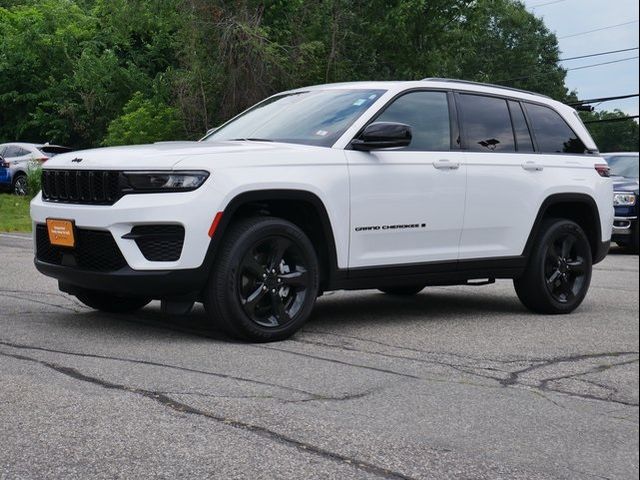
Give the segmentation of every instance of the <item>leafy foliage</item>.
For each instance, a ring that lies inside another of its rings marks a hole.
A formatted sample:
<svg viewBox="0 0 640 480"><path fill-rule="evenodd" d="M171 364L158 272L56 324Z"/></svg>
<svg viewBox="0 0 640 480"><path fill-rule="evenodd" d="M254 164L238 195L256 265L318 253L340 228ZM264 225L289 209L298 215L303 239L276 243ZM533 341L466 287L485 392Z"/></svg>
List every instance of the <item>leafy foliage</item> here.
<svg viewBox="0 0 640 480"><path fill-rule="evenodd" d="M34 198L41 189L42 167L38 164L30 165L27 171L27 189L29 198Z"/></svg>
<svg viewBox="0 0 640 480"><path fill-rule="evenodd" d="M564 88L565 71L559 66L557 38L517 0L323 0L318 2L291 0L0 0L0 141L47 141L79 147L172 139L192 139L268 95L286 89L317 83L360 80L420 79L426 77L450 77L500 83L533 90L563 100L576 95Z"/></svg>
<svg viewBox="0 0 640 480"><path fill-rule="evenodd" d="M103 142L105 146L151 143L155 141L170 140L174 137L175 133L180 130L180 123L177 110L157 100L146 100L141 92L136 92L133 97L124 107L123 114L112 121L109 126L107 136Z"/></svg>
<svg viewBox="0 0 640 480"><path fill-rule="evenodd" d="M596 144L601 152L639 151L640 141L640 128L637 122L630 120L599 122L599 120L608 120L624 118L628 115L618 109L614 111L586 112L580 113Z"/></svg>

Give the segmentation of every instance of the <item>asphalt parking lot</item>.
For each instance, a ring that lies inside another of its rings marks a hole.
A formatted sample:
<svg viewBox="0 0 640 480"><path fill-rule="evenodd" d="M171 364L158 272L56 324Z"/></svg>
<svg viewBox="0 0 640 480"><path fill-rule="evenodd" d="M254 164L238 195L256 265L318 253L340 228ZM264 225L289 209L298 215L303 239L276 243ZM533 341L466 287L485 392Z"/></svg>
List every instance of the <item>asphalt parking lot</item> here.
<svg viewBox="0 0 640 480"><path fill-rule="evenodd" d="M590 293L582 307L572 315L557 317L534 316L521 307L509 281L490 286L429 288L413 299L398 299L372 291L335 293L320 298L310 323L291 340L275 344L253 345L236 343L208 327L201 309L183 318L164 318L155 302L137 315L116 316L93 312L57 290L55 281L38 275L32 264L32 246L28 240L0 233L0 479L29 478L319 478L380 478L629 479L638 477L638 257L615 252L596 268Z"/></svg>

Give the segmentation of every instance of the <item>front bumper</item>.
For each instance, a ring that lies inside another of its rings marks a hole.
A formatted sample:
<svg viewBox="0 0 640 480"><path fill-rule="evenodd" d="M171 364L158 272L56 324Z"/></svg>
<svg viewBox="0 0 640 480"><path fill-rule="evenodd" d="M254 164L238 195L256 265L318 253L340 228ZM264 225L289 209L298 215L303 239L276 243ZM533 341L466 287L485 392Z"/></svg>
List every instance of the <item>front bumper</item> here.
<svg viewBox="0 0 640 480"><path fill-rule="evenodd" d="M103 291L122 295L147 297L155 299L176 298L188 298L192 300L198 300L207 280L207 273L205 268L177 270L137 271L127 266L116 271L102 272L83 270L73 267L49 264L36 259L34 263L38 271L45 275L56 278L62 291L73 294L80 289L87 288L92 290Z"/></svg>
<svg viewBox="0 0 640 480"><path fill-rule="evenodd" d="M133 271L144 271L185 270L198 268L203 264L211 240L208 234L209 227L218 210L217 207L221 201L215 193L207 190L206 185L194 192L129 195L125 196L111 206L69 204L43 201L40 193L31 203L31 213L34 233L39 225L45 224L48 218L72 220L78 229L104 231L110 233L127 264ZM152 261L146 258L136 242L130 235L134 227L145 225L168 225L181 225L184 229L184 241L180 257L173 261Z"/></svg>
<svg viewBox="0 0 640 480"><path fill-rule="evenodd" d="M614 222L612 234L612 239L614 242L616 238L625 238L632 235L634 230L638 222L638 216L626 217L616 217L614 218Z"/></svg>

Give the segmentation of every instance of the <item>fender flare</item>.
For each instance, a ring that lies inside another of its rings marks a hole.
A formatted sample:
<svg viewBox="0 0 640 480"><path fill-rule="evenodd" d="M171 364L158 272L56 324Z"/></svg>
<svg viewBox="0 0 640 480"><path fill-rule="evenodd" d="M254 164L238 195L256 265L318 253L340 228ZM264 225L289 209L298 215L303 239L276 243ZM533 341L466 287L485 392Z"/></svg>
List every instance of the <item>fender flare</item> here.
<svg viewBox="0 0 640 480"><path fill-rule="evenodd" d="M240 193L229 202L224 209L218 225L211 239L203 264L207 274L209 274L215 260L216 254L224 235L240 207L249 203L257 203L265 201L281 200L300 201L310 204L315 210L320 219L328 256L327 275L326 283L331 284L338 273L337 252L335 238L332 225L324 203L317 195L307 190L287 189L271 189L267 190L252 190Z"/></svg>
<svg viewBox="0 0 640 480"><path fill-rule="evenodd" d="M603 259L609 249L602 240L602 233L599 209L594 198L587 194L581 193L560 193L550 195L542 202L528 238L522 255L528 259L535 241L539 234L545 216L552 206L565 203L579 203L587 206L591 213L593 223L595 227L596 243L592 245L593 251L593 264L597 263Z"/></svg>

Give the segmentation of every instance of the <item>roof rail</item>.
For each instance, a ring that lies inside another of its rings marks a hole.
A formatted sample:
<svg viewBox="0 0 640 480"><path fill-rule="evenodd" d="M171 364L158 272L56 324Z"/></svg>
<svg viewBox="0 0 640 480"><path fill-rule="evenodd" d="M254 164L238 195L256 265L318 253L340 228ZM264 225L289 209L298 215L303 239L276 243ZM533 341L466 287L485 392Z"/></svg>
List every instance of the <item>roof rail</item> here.
<svg viewBox="0 0 640 480"><path fill-rule="evenodd" d="M422 79L422 81L433 81L444 82L457 83L490 87L513 91L539 96L547 98L551 98L549 96L534 92L522 89L494 84L465 80L444 78L432 77Z"/></svg>

